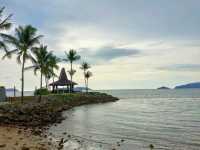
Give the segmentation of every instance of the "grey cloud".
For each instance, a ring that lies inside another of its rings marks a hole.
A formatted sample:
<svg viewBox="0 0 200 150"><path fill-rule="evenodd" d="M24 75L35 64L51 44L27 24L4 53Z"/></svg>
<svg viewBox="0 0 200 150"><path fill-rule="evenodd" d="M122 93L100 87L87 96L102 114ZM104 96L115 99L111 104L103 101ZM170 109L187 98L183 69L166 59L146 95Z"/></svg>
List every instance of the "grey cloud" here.
<svg viewBox="0 0 200 150"><path fill-rule="evenodd" d="M96 50L85 49L81 49L80 54L84 60L85 59L88 60L93 63L97 63L110 61L118 58L124 57L128 57L137 56L141 53L140 50L134 49L114 48L116 47L107 46L109 47L103 47Z"/></svg>
<svg viewBox="0 0 200 150"><path fill-rule="evenodd" d="M195 71L193 72L198 71L200 71L200 64L175 64L173 65L172 65L160 67L157 69L161 70L176 71Z"/></svg>
<svg viewBox="0 0 200 150"><path fill-rule="evenodd" d="M41 0L38 4L38 1L32 1L22 0L18 1L8 0L3 0L2 5L5 5L10 11L15 13L15 18L23 23L31 23L44 30L46 29L50 32L52 31L48 29L48 25L55 24L55 26L61 23L67 26L75 24L79 26L90 24L102 28L107 31L111 31L131 38L137 38L141 39L150 38L161 38L166 39L173 38L192 38L190 37L198 38L200 34L200 27L199 29L200 22L200 18L199 9L200 1L196 0L181 0L166 1L156 0L152 1L142 0L127 0L123 1L109 0L97 0L93 1L89 0L61 0L57 1ZM62 32L62 28L61 30L58 32Z"/></svg>

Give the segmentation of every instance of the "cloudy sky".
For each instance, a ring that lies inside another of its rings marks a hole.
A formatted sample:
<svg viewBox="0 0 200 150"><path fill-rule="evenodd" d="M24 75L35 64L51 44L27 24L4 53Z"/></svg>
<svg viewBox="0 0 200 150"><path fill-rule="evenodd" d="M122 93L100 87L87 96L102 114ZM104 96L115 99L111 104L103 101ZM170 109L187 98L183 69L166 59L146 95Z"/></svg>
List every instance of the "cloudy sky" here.
<svg viewBox="0 0 200 150"><path fill-rule="evenodd" d="M56 55L60 57L64 57L64 52L72 48L77 50L82 57L82 61L85 60L91 63L94 76L90 80L91 89L127 89L156 88L163 85L172 87L176 85L189 82L200 81L200 8L200 1L196 0L101 0L9 0L0 0L2 6L6 6L6 13L13 13L12 21L14 24L13 28L19 25L25 25L30 24L39 29L37 33L45 35L42 42L48 46L49 50L53 50ZM20 66L16 64L14 56L13 59L9 60L0 61L0 66L1 70L0 79L1 84L11 87L15 84L20 88ZM30 70L25 76L26 80L25 87L28 91L39 85L39 76L34 76ZM76 72L75 79L82 87L83 83L82 71L79 68L79 61L75 66ZM69 69L69 65L61 62L60 66Z"/></svg>

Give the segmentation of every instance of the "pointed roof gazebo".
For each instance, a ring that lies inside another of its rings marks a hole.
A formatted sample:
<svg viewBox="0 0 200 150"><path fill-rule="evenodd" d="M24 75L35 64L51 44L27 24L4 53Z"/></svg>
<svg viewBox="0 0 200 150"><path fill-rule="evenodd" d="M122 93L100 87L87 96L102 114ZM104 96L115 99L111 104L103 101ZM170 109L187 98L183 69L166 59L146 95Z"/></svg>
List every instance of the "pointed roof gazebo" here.
<svg viewBox="0 0 200 150"><path fill-rule="evenodd" d="M67 75L64 68L62 68L60 74L59 79L58 80L54 82L49 84L49 86L52 86L53 88L53 92L55 88L55 86L57 90L58 86L63 86L61 87L66 86L67 86L68 89L71 84L73 85L73 86L78 84L72 81L71 83L71 80L68 80Z"/></svg>

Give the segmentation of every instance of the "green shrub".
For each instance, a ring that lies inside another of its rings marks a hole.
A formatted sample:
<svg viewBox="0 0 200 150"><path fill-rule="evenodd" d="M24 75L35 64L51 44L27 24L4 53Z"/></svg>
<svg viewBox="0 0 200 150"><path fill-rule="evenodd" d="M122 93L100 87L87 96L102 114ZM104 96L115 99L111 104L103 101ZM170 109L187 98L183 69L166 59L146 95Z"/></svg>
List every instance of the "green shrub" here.
<svg viewBox="0 0 200 150"><path fill-rule="evenodd" d="M47 95L51 93L47 90L49 89L43 88L41 89L36 89L34 92L34 94L35 96L40 95Z"/></svg>

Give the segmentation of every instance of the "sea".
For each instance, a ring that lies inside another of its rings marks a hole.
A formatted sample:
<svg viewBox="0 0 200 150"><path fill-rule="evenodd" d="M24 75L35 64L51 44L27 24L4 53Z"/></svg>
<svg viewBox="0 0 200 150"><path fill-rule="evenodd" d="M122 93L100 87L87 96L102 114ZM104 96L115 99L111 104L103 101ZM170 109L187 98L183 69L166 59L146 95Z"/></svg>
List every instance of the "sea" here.
<svg viewBox="0 0 200 150"><path fill-rule="evenodd" d="M100 92L102 92L110 94L119 98L120 100L116 102L101 104L86 105L74 108L63 113L66 118L62 123L52 126L48 131L53 139L58 141L62 138L65 140L64 149L69 150L77 149L82 150L150 150L150 144L152 144L153 148L157 150L200 150L200 89L180 89L178 90L105 90Z"/></svg>
<svg viewBox="0 0 200 150"><path fill-rule="evenodd" d="M47 131L51 136L49 137L58 142L62 139L66 140L64 146L64 150L72 150L76 149L83 150L110 150L114 149L119 150L150 150L150 143L157 150L200 150L200 89L180 89L174 90L106 90L98 91L110 94L119 98L120 100L116 102L101 104L86 105L74 108L63 113L66 118L62 123L54 125ZM34 95L32 91L25 91L26 96ZM13 92L7 92L7 96L13 96ZM20 97L20 91L15 94Z"/></svg>

